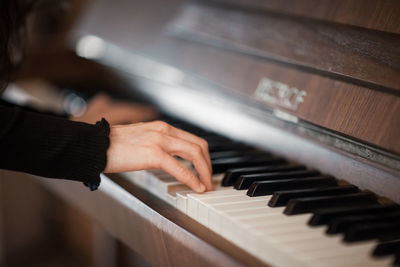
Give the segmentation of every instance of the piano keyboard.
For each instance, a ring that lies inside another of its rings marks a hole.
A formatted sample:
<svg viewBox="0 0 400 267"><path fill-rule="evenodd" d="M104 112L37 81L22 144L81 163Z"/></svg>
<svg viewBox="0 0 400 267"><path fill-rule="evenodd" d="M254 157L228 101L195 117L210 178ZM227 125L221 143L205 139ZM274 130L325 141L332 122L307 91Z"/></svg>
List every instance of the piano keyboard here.
<svg viewBox="0 0 400 267"><path fill-rule="evenodd" d="M194 192L163 171L158 170L124 173L123 177L149 191L215 232L266 263L275 266L387 266L400 265L400 206L395 204L381 204L377 196L370 192L362 191L356 187L332 177L298 164L291 163L284 159L241 143L234 142L222 136L205 131L189 124L168 119L167 121L176 127L186 130L204 138L209 142L210 154L214 171L213 180L215 191L199 194Z"/></svg>

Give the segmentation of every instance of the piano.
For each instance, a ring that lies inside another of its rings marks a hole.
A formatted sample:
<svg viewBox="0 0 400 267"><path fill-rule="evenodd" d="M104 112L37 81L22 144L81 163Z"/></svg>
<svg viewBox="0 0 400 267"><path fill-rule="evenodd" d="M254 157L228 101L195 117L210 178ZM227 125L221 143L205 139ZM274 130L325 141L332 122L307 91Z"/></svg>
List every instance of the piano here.
<svg viewBox="0 0 400 267"><path fill-rule="evenodd" d="M41 180L47 186L90 215L109 233L126 244L154 266L400 266L400 5L398 1L384 0L379 1L249 0L203 0L193 1L177 0L117 1L93 0L87 6L71 37L71 46L78 56L101 64L124 79L131 86L126 90L139 91L162 112L162 120L203 137L208 141L213 164L215 191L197 194L162 171L152 170L102 176L102 184L98 191L89 194L80 186L66 182Z"/></svg>

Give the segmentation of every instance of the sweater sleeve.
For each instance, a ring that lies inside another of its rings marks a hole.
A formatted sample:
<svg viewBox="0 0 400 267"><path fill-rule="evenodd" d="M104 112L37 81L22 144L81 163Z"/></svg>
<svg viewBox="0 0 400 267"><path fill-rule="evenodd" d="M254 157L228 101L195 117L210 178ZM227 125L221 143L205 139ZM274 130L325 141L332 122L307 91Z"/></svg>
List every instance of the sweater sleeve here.
<svg viewBox="0 0 400 267"><path fill-rule="evenodd" d="M107 160L106 155L109 144L109 134L110 130L109 125L105 119L103 119L94 125L78 122L71 121L65 118L52 116L24 110L17 107L10 107L0 106L0 123L2 126L0 129L0 168L5 169L19 171L50 178L57 178L81 181L92 190L96 190L100 183L100 173L104 170Z"/></svg>

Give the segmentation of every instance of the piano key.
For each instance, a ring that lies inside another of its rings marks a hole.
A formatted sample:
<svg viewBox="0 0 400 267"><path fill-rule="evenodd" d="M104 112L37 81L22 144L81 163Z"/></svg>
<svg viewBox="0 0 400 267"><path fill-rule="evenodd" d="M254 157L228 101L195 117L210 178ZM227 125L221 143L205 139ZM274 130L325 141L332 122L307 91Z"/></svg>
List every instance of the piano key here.
<svg viewBox="0 0 400 267"><path fill-rule="evenodd" d="M269 236L276 235L282 235L290 233L292 234L296 234L305 229L300 226L308 220L308 216L297 216L292 220L288 220L286 215L284 216L280 213L273 213L271 214L264 214L263 216L250 219L244 217L242 218L235 218L234 223L232 229L231 235L234 235L233 239L235 242L242 243L250 246L253 241L252 240L251 234L262 235L269 234ZM312 234L310 231L308 234Z"/></svg>
<svg viewBox="0 0 400 267"><path fill-rule="evenodd" d="M373 222L361 223L354 225L350 226L345 232L344 240L348 242L353 242L366 240L370 239L385 238L390 238L395 239L400 237L400 220L396 219L397 220L386 222Z"/></svg>
<svg viewBox="0 0 400 267"><path fill-rule="evenodd" d="M337 195L360 192L356 186L350 185L345 185L347 186L319 187L311 188L294 190L290 190L280 191L273 193L272 197L267 206L274 207L279 207L287 205L287 204L290 199L302 197L322 196L333 195Z"/></svg>
<svg viewBox="0 0 400 267"><path fill-rule="evenodd" d="M280 179L299 178L311 177L319 175L319 171L309 170L302 170L298 171L279 172L271 173L265 173L257 174L243 175L239 177L234 186L235 189L240 190L248 189L253 182L260 181L276 180Z"/></svg>
<svg viewBox="0 0 400 267"><path fill-rule="evenodd" d="M303 259L309 262L311 266L379 266L387 266L393 260L389 259L375 259L369 256L370 249L374 246L373 242L358 244L349 246L342 243L339 239L325 238L324 237L319 239L301 240L285 244L292 252L298 259Z"/></svg>
<svg viewBox="0 0 400 267"><path fill-rule="evenodd" d="M224 207L220 207L222 206L212 208L209 212L209 217L208 226L213 229L217 232L221 231L221 225L225 223L222 223L221 220L235 221L239 218L254 218L266 215L281 214L283 210L275 209L268 208L265 204L261 206L252 206L247 208L239 209L231 209ZM230 222L224 222L229 223Z"/></svg>
<svg viewBox="0 0 400 267"><path fill-rule="evenodd" d="M190 190L186 190L188 191L181 191L176 193L176 207L181 211L184 213L187 213L187 194L194 193L194 191Z"/></svg>
<svg viewBox="0 0 400 267"><path fill-rule="evenodd" d="M242 192L231 188L230 189L224 190L220 190L208 192L206 192L202 194L195 193L187 194L187 213L190 217L194 218L197 217L198 204L199 204L198 200L203 199L219 197L234 196L241 196L246 195Z"/></svg>
<svg viewBox="0 0 400 267"><path fill-rule="evenodd" d="M278 219L273 220L264 227L253 227L251 219L247 221L247 228L245 224L240 227L236 226L244 223L243 219L239 224L235 222L236 227L232 227L235 234L247 230L247 241L241 240L239 242L245 242L246 246L250 246L255 243L255 249L259 248L258 253L264 254L267 249L266 244L272 244L275 248L284 249L289 249L285 255L291 255L296 254L296 259L304 257L313 258L308 263L314 262L316 253L320 249L324 250L328 246L328 253L321 256L322 252L316 254L324 261L327 257L331 259L338 255L349 257L353 257L353 254L358 255L357 258L351 259L355 262L364 262L363 257L367 257L369 250L375 245L370 243L366 246L358 246L351 249L343 249L343 246L339 239L326 238L323 229L314 232L311 228L305 226L305 222L309 219L308 215L300 220L304 225L297 223L290 223L291 217L284 216L283 214L278 214L274 216L280 216L284 217L282 220ZM332 261L330 266L336 266L337 261ZM325 264L317 265L316 266L326 266ZM372 264L371 266L382 266ZM259 240L260 236L264 239ZM289 221L286 224L285 219ZM387 264L386 260L383 264ZM311 246L307 247L308 243ZM362 251L364 255L360 254ZM254 241L258 239L258 242ZM373 261L374 264L377 262Z"/></svg>
<svg viewBox="0 0 400 267"><path fill-rule="evenodd" d="M205 132L207 133L201 134L199 136L204 139L208 142L211 143L215 143L219 142L224 143L228 143L228 142L232 143L233 142L229 139L223 136L218 135L214 134L212 134Z"/></svg>
<svg viewBox="0 0 400 267"><path fill-rule="evenodd" d="M375 203L374 204L370 204L363 206L354 207L354 206L347 207L331 208L319 210L314 211L314 213L308 224L312 226L316 226L324 224L328 224L332 219L342 216L350 215L355 214L371 214L386 212L391 211L400 210L400 206L394 204L386 205L382 205Z"/></svg>
<svg viewBox="0 0 400 267"><path fill-rule="evenodd" d="M354 224L368 222L380 222L396 220L400 220L400 211L396 212L394 212L378 214L356 215L347 216L338 218L331 221L327 230L327 234L335 234L340 233L345 231Z"/></svg>
<svg viewBox="0 0 400 267"><path fill-rule="evenodd" d="M246 247L251 247L252 251L256 251L256 255L264 255L269 252L270 249L274 249L274 254L280 255L284 257L292 257L297 260L293 263L289 264L289 266L341 266L337 261L331 260L340 255L341 257L353 257L357 254L357 258L351 258L352 262L364 262L363 257L366 257L369 250L375 244L369 244L362 246L353 247L349 249L343 249L343 245L336 239L330 244L326 244L330 249L320 249L322 242L333 241L324 236L322 231L316 233L305 226L303 229L295 224L293 224L297 232L303 231L295 234L277 235L272 231L268 234L262 235L259 230L258 232L251 231L249 235L250 239L246 244ZM387 266L387 261L385 261L383 265L376 265L374 260L372 265L368 259L367 261L368 265L361 265L364 266ZM310 248L303 250L297 248L303 248L309 244L314 245L314 248ZM329 261L329 265L325 263ZM267 256L270 258L271 254ZM292 245L296 242L296 245Z"/></svg>
<svg viewBox="0 0 400 267"><path fill-rule="evenodd" d="M282 158L270 156L241 156L239 157L223 158L217 159L212 161L212 165L213 173L222 173L232 168L245 167L259 166L264 165L281 164L286 162Z"/></svg>
<svg viewBox="0 0 400 267"><path fill-rule="evenodd" d="M375 249L373 251L373 255L377 257L384 256L392 254L395 254L396 252L400 252L400 239L396 239L391 241L383 242L377 245Z"/></svg>
<svg viewBox="0 0 400 267"><path fill-rule="evenodd" d="M308 262L309 266L328 266L337 267L341 266L352 267L356 267L360 266L367 267L389 266L392 259L388 258L380 259L369 257L368 253L374 244L368 243L363 245L358 245L354 247L347 247L340 244L337 245L328 249L322 249L308 252L308 253L301 252L299 253L295 253L296 258L301 259Z"/></svg>
<svg viewBox="0 0 400 267"><path fill-rule="evenodd" d="M269 197L260 199L260 201L257 197L254 201L241 203L229 204L221 205L212 207L209 211L208 222L210 226L216 229L220 229L221 233L224 233L224 236L230 236L232 233L234 220L233 222L226 214L233 211L250 211L259 208L267 208L266 204ZM274 210L270 209L262 210L262 212L267 213L281 213L283 209L279 210L279 208Z"/></svg>
<svg viewBox="0 0 400 267"><path fill-rule="evenodd" d="M352 246L343 246L343 245L338 238L327 238L324 234L322 230L318 231L313 231L306 227L305 228L299 227L294 224L293 226L295 231L284 231L280 233L276 233L276 231L260 232L258 234L271 243L280 248L286 250L287 255L295 255L296 259L303 259L307 261L312 265L309 266L341 266L341 264L347 264L352 263L352 266L359 266L355 263L367 263L369 264L364 266L383 266L375 264L382 263L387 264L388 261L375 261L372 259L366 259L371 249L376 244L373 242L366 242ZM341 261L336 257L340 257ZM313 265L318 262L320 264ZM330 264L326 265L327 261Z"/></svg>
<svg viewBox="0 0 400 267"><path fill-rule="evenodd" d="M222 143L218 141L214 142L208 142L209 147L209 151L210 153L214 152L232 150L241 150L245 151L251 149L251 147L247 145L239 143L226 142Z"/></svg>
<svg viewBox="0 0 400 267"><path fill-rule="evenodd" d="M252 217L256 217L261 214L255 214L251 211L257 210L258 212L265 207L265 201L259 201L251 203L245 203L238 205L233 206L225 205L226 206L213 207L209 212L208 226L213 229L218 229L218 232L229 238L231 240L236 241L240 243L240 236L235 234L240 230L235 226L237 223L237 217L240 216L245 217L249 216ZM238 212L241 208L244 213L253 214L251 215L230 215L230 212ZM263 210L264 215L267 214L273 215L274 214L280 214L280 211L273 211L270 209L267 211Z"/></svg>
<svg viewBox="0 0 400 267"><path fill-rule="evenodd" d="M265 181L253 182L247 192L247 195L252 197L256 196L269 195L273 194L275 191L284 190L288 190L302 188L320 187L327 186L332 186L337 185L337 180L330 176L314 176L316 177L304 178L300 179L296 178L288 179L277 180Z"/></svg>
<svg viewBox="0 0 400 267"><path fill-rule="evenodd" d="M312 212L319 209L331 207L337 207L349 205L369 204L377 203L375 195L369 192L361 192L357 193L339 196L333 196L313 197L305 198L291 199L288 203L285 209L284 213L288 215L292 215Z"/></svg>
<svg viewBox="0 0 400 267"><path fill-rule="evenodd" d="M261 166L255 167L239 168L231 169L227 170L224 177L222 181L222 186L233 186L237 180L241 175L245 175L263 173L268 173L272 172L285 171L304 170L307 168L306 167L302 165L296 165L284 164L286 165L270 166Z"/></svg>
<svg viewBox="0 0 400 267"><path fill-rule="evenodd" d="M202 199L199 202L197 213L197 219L202 223L205 225L208 225L209 213L210 209L211 209L216 206L232 205L248 203L252 203L255 201L259 202L260 201L264 201L265 205L267 201L267 197L262 197L255 199L249 198L249 197L245 195L240 195L242 196L236 196L222 197Z"/></svg>
<svg viewBox="0 0 400 267"><path fill-rule="evenodd" d="M249 149L251 150L234 150L222 151L210 153L210 156L211 160L216 160L216 159L233 157L244 156L257 156L255 155L262 156L271 156L270 154L264 151L253 149Z"/></svg>

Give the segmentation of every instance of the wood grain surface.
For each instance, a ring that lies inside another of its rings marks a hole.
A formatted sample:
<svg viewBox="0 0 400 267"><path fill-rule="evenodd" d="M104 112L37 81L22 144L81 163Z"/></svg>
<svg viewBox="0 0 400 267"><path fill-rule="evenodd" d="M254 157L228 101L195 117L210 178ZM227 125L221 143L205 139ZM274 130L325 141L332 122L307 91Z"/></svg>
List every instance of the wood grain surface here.
<svg viewBox="0 0 400 267"><path fill-rule="evenodd" d="M338 0L334 1L328 0L285 0L281 1L267 0L248 0L244 1L238 0L214 0L214 2L219 2L225 4L238 5L236 6L272 11L279 13L311 18L356 26L371 29L395 33L400 33L400 16L399 18L400 6L399 1L395 0Z"/></svg>
<svg viewBox="0 0 400 267"><path fill-rule="evenodd" d="M313 20L295 18L268 13L261 13L238 9L231 9L219 6L191 4L186 6L174 21L171 27L176 36L202 42L249 55L290 64L294 67L306 68L310 72L314 72L342 80L349 79L353 82L364 83L373 87L384 87L400 91L400 35L371 31L349 26L325 23Z"/></svg>
<svg viewBox="0 0 400 267"><path fill-rule="evenodd" d="M228 93L232 94L239 99L250 100L255 104L259 104L260 108L279 109L294 115L303 120L374 145L399 154L400 150L400 143L398 139L400 135L400 97L360 86L295 69L288 68L275 63L258 60L244 56L223 53L211 47L204 47L183 45L172 53L176 65L183 69L193 72L224 87ZM307 92L304 102L300 104L297 110L292 110L280 105L262 102L255 97L255 92L260 80L265 77L280 82ZM199 51L203 51L201 57L195 56Z"/></svg>

